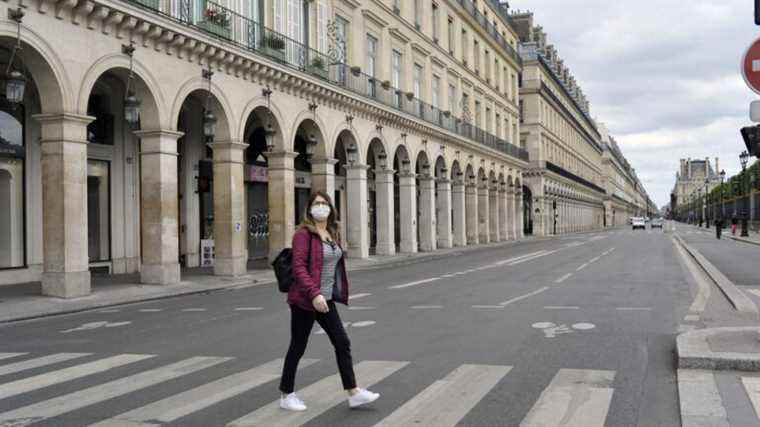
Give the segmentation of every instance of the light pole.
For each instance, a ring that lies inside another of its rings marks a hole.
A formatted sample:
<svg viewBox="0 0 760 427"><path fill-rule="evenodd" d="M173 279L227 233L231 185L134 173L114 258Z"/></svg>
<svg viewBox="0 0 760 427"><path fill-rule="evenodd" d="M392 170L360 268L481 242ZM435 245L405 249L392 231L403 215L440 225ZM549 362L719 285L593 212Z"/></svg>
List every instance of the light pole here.
<svg viewBox="0 0 760 427"><path fill-rule="evenodd" d="M703 221L702 202L702 190L701 188L697 188L697 197L695 203L695 212L696 210L695 216L698 216L698 220L699 226L701 229Z"/></svg>
<svg viewBox="0 0 760 427"><path fill-rule="evenodd" d="M705 195L703 207L703 214L705 218L705 220L706 228L709 229L710 227L709 210L707 209L709 194L708 189L709 191L708 183L709 185L709 178L705 178L704 185L705 183Z"/></svg>
<svg viewBox="0 0 760 427"><path fill-rule="evenodd" d="M721 170L720 175L721 186L720 189L721 213L720 211L721 226L724 224L722 224L724 213L724 207L723 186L725 178L725 170Z"/></svg>
<svg viewBox="0 0 760 427"><path fill-rule="evenodd" d="M739 155L742 168L742 178L741 183L742 189L742 193L747 190L747 186L745 185L746 175L746 166L748 162L749 157L749 153L745 150ZM742 202L742 228L740 236L743 237L748 237L748 225L747 210L744 202ZM747 200L749 200L748 195L747 196Z"/></svg>

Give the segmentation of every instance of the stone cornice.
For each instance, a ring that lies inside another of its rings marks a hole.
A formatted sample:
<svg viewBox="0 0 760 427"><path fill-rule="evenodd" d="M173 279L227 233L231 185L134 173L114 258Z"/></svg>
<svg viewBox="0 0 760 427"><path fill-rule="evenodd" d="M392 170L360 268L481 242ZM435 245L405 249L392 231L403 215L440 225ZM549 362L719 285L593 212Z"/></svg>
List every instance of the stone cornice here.
<svg viewBox="0 0 760 427"><path fill-rule="evenodd" d="M397 28L393 27L388 30L391 36L404 44L405 44L409 43L410 39Z"/></svg>
<svg viewBox="0 0 760 427"><path fill-rule="evenodd" d="M352 9L355 9L361 6L361 2L358 0L340 0L340 2L346 5Z"/></svg>
<svg viewBox="0 0 760 427"><path fill-rule="evenodd" d="M362 15L363 15L365 19L367 19L371 21L377 25L383 28L388 26L389 22L383 19L379 16L368 9L363 9L362 11Z"/></svg>
<svg viewBox="0 0 760 427"><path fill-rule="evenodd" d="M413 50L426 57L430 56L431 52L431 51L427 49L423 46L420 44L413 42L411 45Z"/></svg>
<svg viewBox="0 0 760 427"><path fill-rule="evenodd" d="M431 63L443 69L446 69L446 64L442 60L435 56L430 56Z"/></svg>

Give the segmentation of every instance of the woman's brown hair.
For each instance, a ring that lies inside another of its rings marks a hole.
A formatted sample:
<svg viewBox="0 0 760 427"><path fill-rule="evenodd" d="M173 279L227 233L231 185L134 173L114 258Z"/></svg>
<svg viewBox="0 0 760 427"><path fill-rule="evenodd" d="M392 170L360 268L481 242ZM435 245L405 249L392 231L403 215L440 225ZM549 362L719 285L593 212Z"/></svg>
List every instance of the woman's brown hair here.
<svg viewBox="0 0 760 427"><path fill-rule="evenodd" d="M332 199L328 194L320 190L320 191L313 192L310 198L305 214L304 224L314 227L316 223L310 211L313 204L317 197L320 197L326 201L330 208L330 213L327 219L327 230L330 234L333 240L340 243L340 234L338 224L336 218L336 210L333 204Z"/></svg>

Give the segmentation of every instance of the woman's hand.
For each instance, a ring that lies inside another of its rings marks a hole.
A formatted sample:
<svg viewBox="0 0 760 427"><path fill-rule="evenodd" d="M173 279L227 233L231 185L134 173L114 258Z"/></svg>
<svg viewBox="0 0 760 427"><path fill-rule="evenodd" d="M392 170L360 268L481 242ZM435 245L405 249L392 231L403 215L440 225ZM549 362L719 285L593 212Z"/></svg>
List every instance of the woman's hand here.
<svg viewBox="0 0 760 427"><path fill-rule="evenodd" d="M313 307L314 305L315 310L321 313L326 313L330 310L325 299L323 295L317 295L312 301Z"/></svg>

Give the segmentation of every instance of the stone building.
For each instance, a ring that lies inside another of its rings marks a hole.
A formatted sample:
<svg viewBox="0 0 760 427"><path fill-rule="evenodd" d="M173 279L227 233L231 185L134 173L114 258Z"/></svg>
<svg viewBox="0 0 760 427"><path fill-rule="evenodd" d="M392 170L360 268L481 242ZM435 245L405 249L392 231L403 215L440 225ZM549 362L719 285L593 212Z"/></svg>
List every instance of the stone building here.
<svg viewBox="0 0 760 427"><path fill-rule="evenodd" d="M91 268L114 274L138 272L143 283L166 284L179 282L183 268L213 264L214 275L242 275L252 260L271 258L289 243L313 190L334 194L346 247L351 257L423 251L523 237L523 199L543 203L547 191L526 189L523 174L532 159L520 141L518 82L522 61L516 51L519 40L505 7L493 1L457 1L257 0L250 2L167 0L11 0L0 4L0 56L4 65L25 78L24 96L17 100L18 74L6 75L6 96L0 103L0 205L9 209L0 219L0 284L41 281L44 294L65 297L81 296L91 292ZM546 187L563 195L563 209L585 207L583 228L563 221L566 230L595 227L601 198L589 183L598 182L598 167L575 168L581 158L571 159ZM585 104L572 105L576 131L592 132ZM553 82L565 105L580 101ZM596 155L600 150L581 140Z"/></svg>
<svg viewBox="0 0 760 427"><path fill-rule="evenodd" d="M714 168L708 157L703 160L690 158L680 159L679 169L676 173L676 179L672 193L671 199L677 206L690 203L692 199L700 195L704 195L720 184L720 177L719 160L717 156L714 161Z"/></svg>
<svg viewBox="0 0 760 427"><path fill-rule="evenodd" d="M603 150L600 133L590 116L589 103L580 87L558 54L554 46L548 43L546 34L541 27L534 25L532 12L512 14L521 41L520 52L523 62L520 95L521 117L521 138L530 154L530 167L525 173L526 196L525 203L530 208L525 218L527 227L539 235L547 235L590 230L604 226L604 205L605 193L602 176L602 161Z"/></svg>
<svg viewBox="0 0 760 427"><path fill-rule="evenodd" d="M637 176L635 171L624 156L615 139L609 133L606 127L602 124L597 124L602 137L603 155L602 159L604 188L606 192L604 203L604 210L605 214L604 225L613 227L626 224L629 218L635 216L650 216L651 212L658 211L649 200L644 189Z"/></svg>

